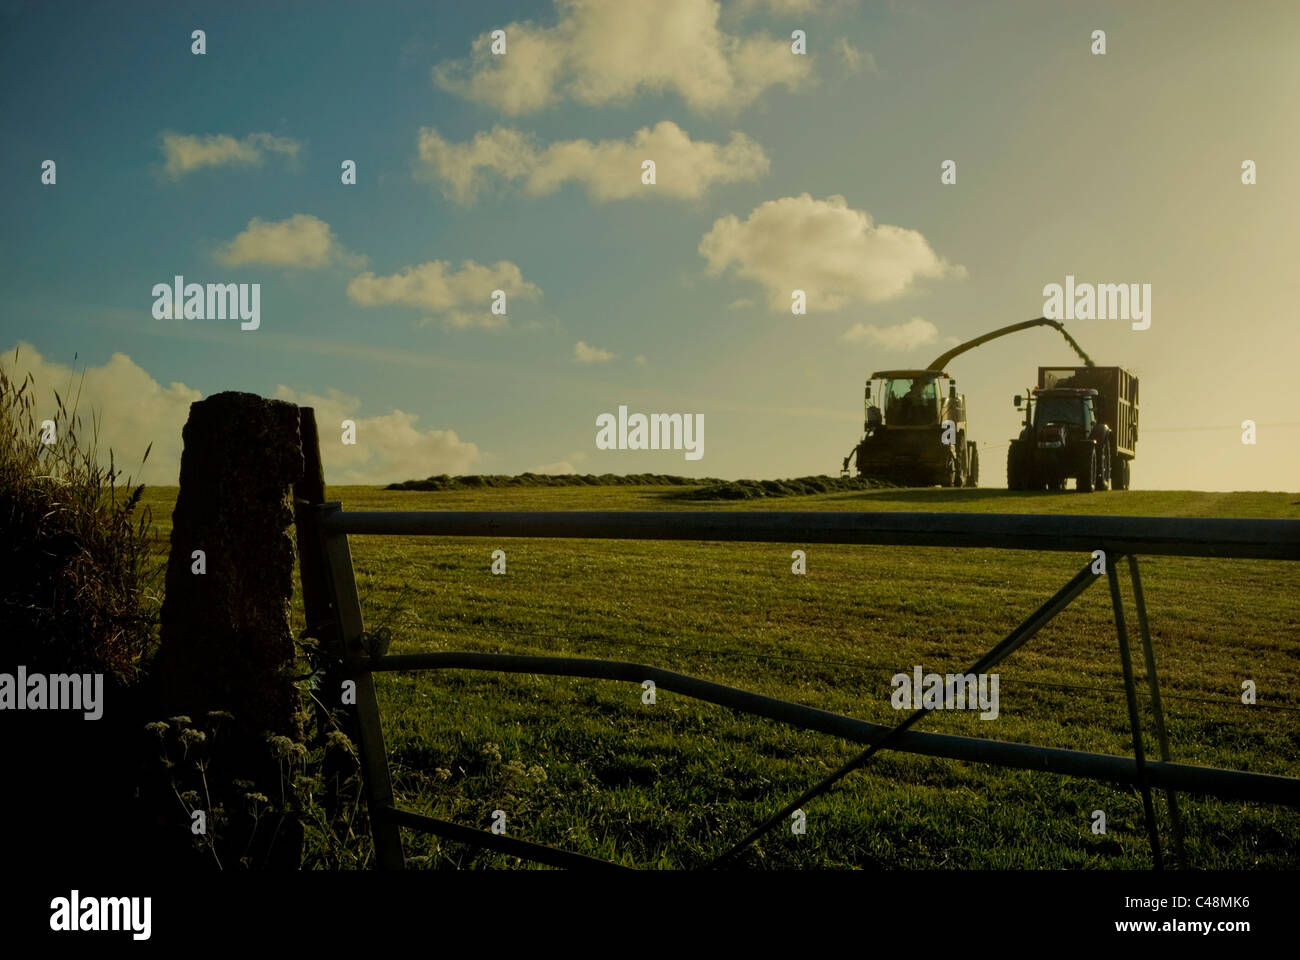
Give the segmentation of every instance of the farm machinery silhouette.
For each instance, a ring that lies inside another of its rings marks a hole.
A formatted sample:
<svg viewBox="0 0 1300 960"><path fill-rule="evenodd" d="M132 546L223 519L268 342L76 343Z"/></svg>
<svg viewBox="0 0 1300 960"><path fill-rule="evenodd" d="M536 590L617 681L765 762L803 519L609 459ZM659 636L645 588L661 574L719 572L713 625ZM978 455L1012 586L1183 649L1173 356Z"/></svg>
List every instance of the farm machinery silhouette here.
<svg viewBox="0 0 1300 960"><path fill-rule="evenodd" d="M1026 415L1020 436L1012 442L1008 457L1008 485L1010 489L1062 489L1069 478L1077 478L1078 490L1127 489L1137 436L1137 378L1119 367L1097 367L1061 323L1042 317L1000 328L956 346L937 357L926 369L877 370L866 383L864 434L843 462L840 476L849 476L849 462L856 460L858 477L901 486L976 487L979 476L978 445L969 438L965 397L945 368L954 357L994 339L1039 326L1051 326L1061 333L1085 365L1076 367L1039 367L1039 386L1015 403Z"/></svg>

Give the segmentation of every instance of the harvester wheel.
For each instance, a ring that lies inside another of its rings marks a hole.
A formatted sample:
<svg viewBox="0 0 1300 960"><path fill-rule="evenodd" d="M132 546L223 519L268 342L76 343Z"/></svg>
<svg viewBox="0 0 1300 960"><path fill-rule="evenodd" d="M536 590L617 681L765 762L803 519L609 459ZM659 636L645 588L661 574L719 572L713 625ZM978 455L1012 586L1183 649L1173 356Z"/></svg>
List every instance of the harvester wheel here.
<svg viewBox="0 0 1300 960"><path fill-rule="evenodd" d="M1077 491L1085 493L1092 491L1094 479L1097 471L1097 462L1096 449L1090 444L1081 455L1077 476Z"/></svg>
<svg viewBox="0 0 1300 960"><path fill-rule="evenodd" d="M946 462L939 469L937 482L943 487L955 487L961 484L961 466L954 446L949 446Z"/></svg>
<svg viewBox="0 0 1300 960"><path fill-rule="evenodd" d="M974 488L978 486L979 464L978 449L974 442L969 445L969 472L965 482L966 487Z"/></svg>

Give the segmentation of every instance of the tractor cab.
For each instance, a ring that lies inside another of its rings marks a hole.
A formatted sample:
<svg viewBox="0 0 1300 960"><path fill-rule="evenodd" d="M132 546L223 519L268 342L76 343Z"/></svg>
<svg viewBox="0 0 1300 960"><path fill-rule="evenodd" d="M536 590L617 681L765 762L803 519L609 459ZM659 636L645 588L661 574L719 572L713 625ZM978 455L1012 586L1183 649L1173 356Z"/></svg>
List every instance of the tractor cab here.
<svg viewBox="0 0 1300 960"><path fill-rule="evenodd" d="M1065 427L1084 436L1092 435L1096 421L1095 408L1097 393L1096 389L1076 389L1055 388L1051 389L1034 389L1032 396L1032 426L1040 431L1053 427ZM1030 413L1027 409L1027 426Z"/></svg>

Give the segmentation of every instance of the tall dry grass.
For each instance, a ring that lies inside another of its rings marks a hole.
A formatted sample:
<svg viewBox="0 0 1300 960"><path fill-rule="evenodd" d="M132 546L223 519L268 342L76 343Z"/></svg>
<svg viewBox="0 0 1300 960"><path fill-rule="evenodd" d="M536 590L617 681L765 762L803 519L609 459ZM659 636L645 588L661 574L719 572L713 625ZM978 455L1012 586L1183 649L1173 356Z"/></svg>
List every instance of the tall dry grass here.
<svg viewBox="0 0 1300 960"><path fill-rule="evenodd" d="M104 672L126 686L134 683L155 647L161 568L149 550L151 519L148 507L140 508L143 485L133 487L108 450L108 466L101 464L98 447L99 421L92 413L89 438L78 410L80 386L70 403L54 388L54 406L42 416L38 413L37 389L47 389L27 374L20 381L0 363L0 662L49 671ZM53 437L41 426L44 419L53 420ZM11 368L18 370L18 350Z"/></svg>

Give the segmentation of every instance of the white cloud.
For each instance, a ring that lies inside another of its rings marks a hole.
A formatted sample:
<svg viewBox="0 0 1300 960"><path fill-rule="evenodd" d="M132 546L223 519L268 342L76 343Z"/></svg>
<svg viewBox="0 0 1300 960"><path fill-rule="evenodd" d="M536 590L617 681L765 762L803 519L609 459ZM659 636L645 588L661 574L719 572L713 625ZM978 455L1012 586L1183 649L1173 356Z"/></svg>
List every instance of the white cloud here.
<svg viewBox="0 0 1300 960"><path fill-rule="evenodd" d="M36 420L55 417L54 388L68 401L80 391L77 410L87 426L92 413L99 418L98 450L101 461L106 465L111 447L116 465L137 482L172 486L178 482L183 430L192 403L203 398L201 392L176 381L165 388L126 354L116 353L102 366L86 366L84 371L45 359L31 344L19 343L16 364L12 347L0 359L10 376L32 374L37 401ZM448 430L419 430L416 425L417 416L397 410L382 416L359 418L360 400L331 389L324 397L279 386L274 397L315 408L322 441L322 454L328 483L381 483L445 473L463 473L481 456L478 447ZM357 422L357 445L339 444L339 423L347 417ZM141 466L140 459L152 442L148 460Z"/></svg>
<svg viewBox="0 0 1300 960"><path fill-rule="evenodd" d="M634 359L634 363L639 366L645 366L648 364L648 360L644 354L638 354Z"/></svg>
<svg viewBox="0 0 1300 960"><path fill-rule="evenodd" d="M889 352L901 352L911 350L920 346L937 342L938 338L938 331L934 324L918 316L914 316L905 322L882 328L860 323L855 324L842 334L840 339L845 342L867 342L872 346Z"/></svg>
<svg viewBox="0 0 1300 960"><path fill-rule="evenodd" d="M854 4L857 0L735 0L735 7L746 14L761 7L775 14L786 14L815 13L831 9L843 8Z"/></svg>
<svg viewBox="0 0 1300 960"><path fill-rule="evenodd" d="M472 203L483 180L480 171L494 172L507 179L517 179L525 176L538 162L538 150L527 136L517 130L496 126L489 132L479 131L471 142L452 143L442 139L434 128L421 128L417 138L418 157L424 171L442 179L444 195L463 203Z"/></svg>
<svg viewBox="0 0 1300 960"><path fill-rule="evenodd" d="M91 414L100 418L97 448L102 462L107 465L111 447L116 465L137 482L175 484L178 480L182 429L192 402L201 399L201 393L177 381L165 388L124 353L114 353L103 366L85 366L83 381L81 369L46 360L32 345L20 342L16 364L13 349L7 350L0 358L10 376L21 380L29 371L35 380L36 420L57 418L53 389L68 401L79 394L78 411L84 424L83 439L89 441ZM152 441L149 459L141 466L140 459Z"/></svg>
<svg viewBox="0 0 1300 960"><path fill-rule="evenodd" d="M800 289L807 293L809 313L836 310L854 301L879 302L899 297L918 279L966 275L963 267L954 267L935 254L921 232L897 226L875 224L867 212L849 208L843 196L834 195L819 201L806 194L761 203L743 222L732 214L717 220L701 240L697 251L708 261L708 272L716 276L731 268L737 276L757 282L766 289L770 310L789 311L792 291Z"/></svg>
<svg viewBox="0 0 1300 960"><path fill-rule="evenodd" d="M574 451L569 453L564 460L532 468L531 473L556 475L567 474L573 474L577 472L577 465L588 459L587 453L582 451Z"/></svg>
<svg viewBox="0 0 1300 960"><path fill-rule="evenodd" d="M505 291L507 314L514 299L539 300L542 293L537 285L523 280L520 268L510 261L500 261L489 267L466 259L458 272L446 261L432 261L404 269L398 273L384 277L367 272L352 279L347 288L348 297L362 306L399 305L413 307L428 311L446 326L456 328L505 326L506 316L490 313L493 290Z"/></svg>
<svg viewBox="0 0 1300 960"><path fill-rule="evenodd" d="M740 132L732 132L729 142L692 141L689 134L671 121L661 121L653 127L642 127L630 139L593 141L582 139L555 142L544 148L518 130L497 126L465 143L446 142L435 129L421 128L417 141L419 161L424 171L442 181L444 195L465 205L472 202L490 174L506 180L523 180L525 192L536 197L553 193L570 181L584 186L592 200L662 197L699 198L714 184L753 181L769 170L769 161L761 146ZM642 162L654 160L656 181L652 186L642 182Z"/></svg>
<svg viewBox="0 0 1300 960"><path fill-rule="evenodd" d="M162 137L162 149L165 159L164 172L173 179L201 168L228 165L257 165L261 163L266 152L280 153L295 159L301 146L300 142L287 138L281 138L265 132L250 134L241 140L225 134L201 136L163 132Z"/></svg>
<svg viewBox="0 0 1300 960"><path fill-rule="evenodd" d="M864 54L856 48L845 38L841 37L836 41L835 48L840 54L846 73L856 74L863 71L874 74L879 72L873 55L870 51Z"/></svg>
<svg viewBox="0 0 1300 960"><path fill-rule="evenodd" d="M312 215L296 214L284 221L268 222L255 217L249 221L247 228L215 254L218 261L231 266L253 263L287 267L320 268L336 262L359 267L365 258L349 256L341 247L328 224Z"/></svg>
<svg viewBox="0 0 1300 960"><path fill-rule="evenodd" d="M745 309L756 306L755 301L749 298L738 298L728 304L728 310L736 310Z"/></svg>
<svg viewBox="0 0 1300 960"><path fill-rule="evenodd" d="M591 346L580 340L574 347L574 361L578 363L599 363L608 362L616 358L615 354L607 350Z"/></svg>
<svg viewBox="0 0 1300 960"><path fill-rule="evenodd" d="M729 34L718 27L720 7L716 0L655 0L652 4L622 0L556 0L557 20L552 27L517 22L506 25L507 54L493 56L489 31L474 39L470 58L440 64L432 70L434 82L442 88L513 115L536 111L568 99L589 105L626 102L639 94L677 93L692 110L736 109L747 105L772 86L799 87L810 75L809 57L793 55L788 37Z"/></svg>
<svg viewBox="0 0 1300 960"><path fill-rule="evenodd" d="M532 468L529 472L536 474L551 475L565 475L574 474L577 472L573 464L566 461L543 465Z"/></svg>
<svg viewBox="0 0 1300 960"><path fill-rule="evenodd" d="M280 384L274 392L274 398L314 408L320 435L322 459L328 484L365 484L386 483L443 474L465 474L481 455L476 444L463 441L452 430L421 430L416 425L418 415L396 410L382 416L360 417L361 399L330 388L324 396L298 391ZM343 419L352 419L356 425L356 444L348 446L340 442Z"/></svg>

